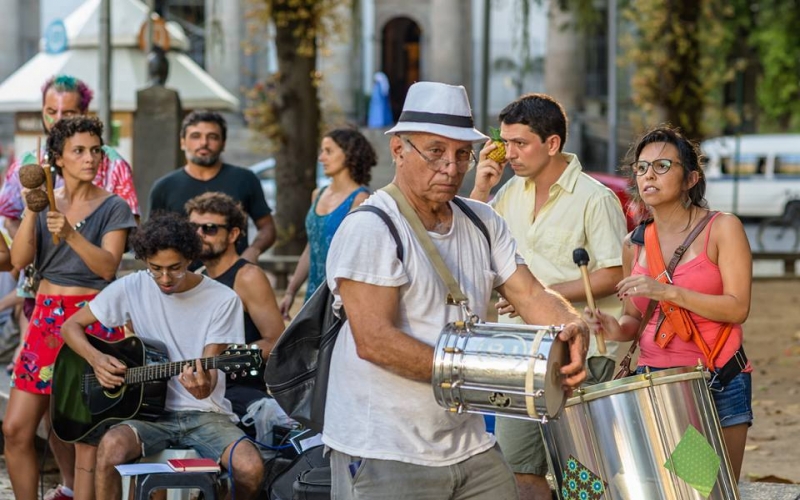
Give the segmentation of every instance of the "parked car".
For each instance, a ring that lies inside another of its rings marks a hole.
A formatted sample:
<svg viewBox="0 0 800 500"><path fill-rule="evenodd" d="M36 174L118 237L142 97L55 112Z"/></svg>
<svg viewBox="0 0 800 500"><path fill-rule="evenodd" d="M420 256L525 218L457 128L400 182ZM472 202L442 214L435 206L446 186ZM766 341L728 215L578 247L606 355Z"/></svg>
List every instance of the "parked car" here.
<svg viewBox="0 0 800 500"><path fill-rule="evenodd" d="M276 160L271 157L247 167L250 170L258 177L267 202L271 209L275 212L277 193L275 175ZM322 164L317 162L317 187L327 186L331 183L331 179L324 175Z"/></svg>
<svg viewBox="0 0 800 500"><path fill-rule="evenodd" d="M625 213L628 230L630 231L634 228L636 224L633 211L629 209L628 205L629 201L629 196L627 191L629 184L629 178L624 176L600 172L587 172L587 174L611 189L617 196L620 200L623 210Z"/></svg>

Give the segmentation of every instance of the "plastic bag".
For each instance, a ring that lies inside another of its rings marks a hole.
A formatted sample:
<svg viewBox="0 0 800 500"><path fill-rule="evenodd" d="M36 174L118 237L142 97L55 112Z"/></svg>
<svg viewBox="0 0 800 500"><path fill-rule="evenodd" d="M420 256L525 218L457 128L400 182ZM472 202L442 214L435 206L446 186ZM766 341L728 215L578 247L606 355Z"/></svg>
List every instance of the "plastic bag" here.
<svg viewBox="0 0 800 500"><path fill-rule="evenodd" d="M272 439L273 427L277 425L291 428L297 426L297 422L293 420L288 416L274 399L265 397L255 401L248 406L247 412L241 419L242 424L249 426L254 425L256 432L256 438L258 442L270 445L272 444Z"/></svg>

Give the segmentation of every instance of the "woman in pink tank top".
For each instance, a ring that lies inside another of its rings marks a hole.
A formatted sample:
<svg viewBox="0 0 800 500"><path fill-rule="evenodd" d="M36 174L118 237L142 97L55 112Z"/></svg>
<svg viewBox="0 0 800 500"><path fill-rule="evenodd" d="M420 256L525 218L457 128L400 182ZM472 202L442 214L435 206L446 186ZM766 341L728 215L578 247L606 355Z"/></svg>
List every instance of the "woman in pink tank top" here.
<svg viewBox="0 0 800 500"><path fill-rule="evenodd" d="M751 251L742 223L733 214L717 213L691 243L668 280L656 280L649 271L646 251L642 243L628 235L623 250L623 279L617 286L618 296L624 303L624 314L619 320L600 311L585 310L585 318L591 327L600 330L611 340L631 341L637 333L642 321L648 322L641 335L638 371L697 365L699 359L706 365L709 361L695 340L685 340L678 334L666 342L667 321L659 322L661 311L658 305L649 319L643 317L650 300L670 303L687 311L709 351L713 350L726 325L731 323L732 327L713 363L715 372L733 374L711 383L711 388L733 469L737 479L740 473L747 433L752 421L751 367L744 356L741 325L748 317L751 299L752 261ZM674 253L692 231L709 213L705 199L705 178L701 167L698 147L673 128L661 127L646 133L633 149L632 162L629 166L633 180L632 199L648 224L654 225L665 266L671 261Z"/></svg>

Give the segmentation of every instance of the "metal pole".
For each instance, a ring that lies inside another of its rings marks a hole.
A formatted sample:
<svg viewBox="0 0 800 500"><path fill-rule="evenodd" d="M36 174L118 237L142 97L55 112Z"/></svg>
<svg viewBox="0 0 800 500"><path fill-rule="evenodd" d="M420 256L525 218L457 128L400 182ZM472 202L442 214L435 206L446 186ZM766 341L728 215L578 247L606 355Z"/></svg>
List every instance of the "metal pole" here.
<svg viewBox="0 0 800 500"><path fill-rule="evenodd" d="M608 129L607 169L611 173L615 173L618 162L617 141L618 107L617 96L617 69L616 65L617 57L617 0L609 0L608 19L607 56L608 90L608 111L607 109Z"/></svg>
<svg viewBox="0 0 800 500"><path fill-rule="evenodd" d="M736 103L739 114L739 123L736 129L734 161L732 200L732 206L731 211L734 215L738 213L739 183L740 155L740 149L741 135L744 124L743 99L744 83L744 75L742 70L737 71L736 86Z"/></svg>
<svg viewBox="0 0 800 500"><path fill-rule="evenodd" d="M146 56L152 51L153 45L153 19L155 4L155 0L147 0L147 6L148 10L146 22L145 35L145 43L144 52Z"/></svg>
<svg viewBox="0 0 800 500"><path fill-rule="evenodd" d="M99 48L98 52L99 56L99 96L98 115L104 125L103 139L106 144L110 143L112 125L111 116L111 41L110 6L111 0L102 0L100 5L99 26Z"/></svg>
<svg viewBox="0 0 800 500"><path fill-rule="evenodd" d="M489 65L490 63L490 26L491 8L490 4L491 0L484 0L482 44L482 72L481 77L480 124L483 130L488 130L489 77L490 73Z"/></svg>

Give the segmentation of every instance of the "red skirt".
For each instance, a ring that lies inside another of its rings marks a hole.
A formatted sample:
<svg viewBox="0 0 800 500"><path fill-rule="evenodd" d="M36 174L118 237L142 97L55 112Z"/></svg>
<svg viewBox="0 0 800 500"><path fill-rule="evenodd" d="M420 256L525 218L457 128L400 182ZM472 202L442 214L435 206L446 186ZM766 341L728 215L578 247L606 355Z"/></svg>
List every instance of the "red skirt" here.
<svg viewBox="0 0 800 500"><path fill-rule="evenodd" d="M36 294L36 302L21 351L15 363L11 386L19 390L36 394L50 395L53 367L57 354L64 342L61 336L61 327L66 320L83 307L97 294L69 296ZM120 328L109 328L96 321L84 330L88 334L111 342L124 338L124 330Z"/></svg>

